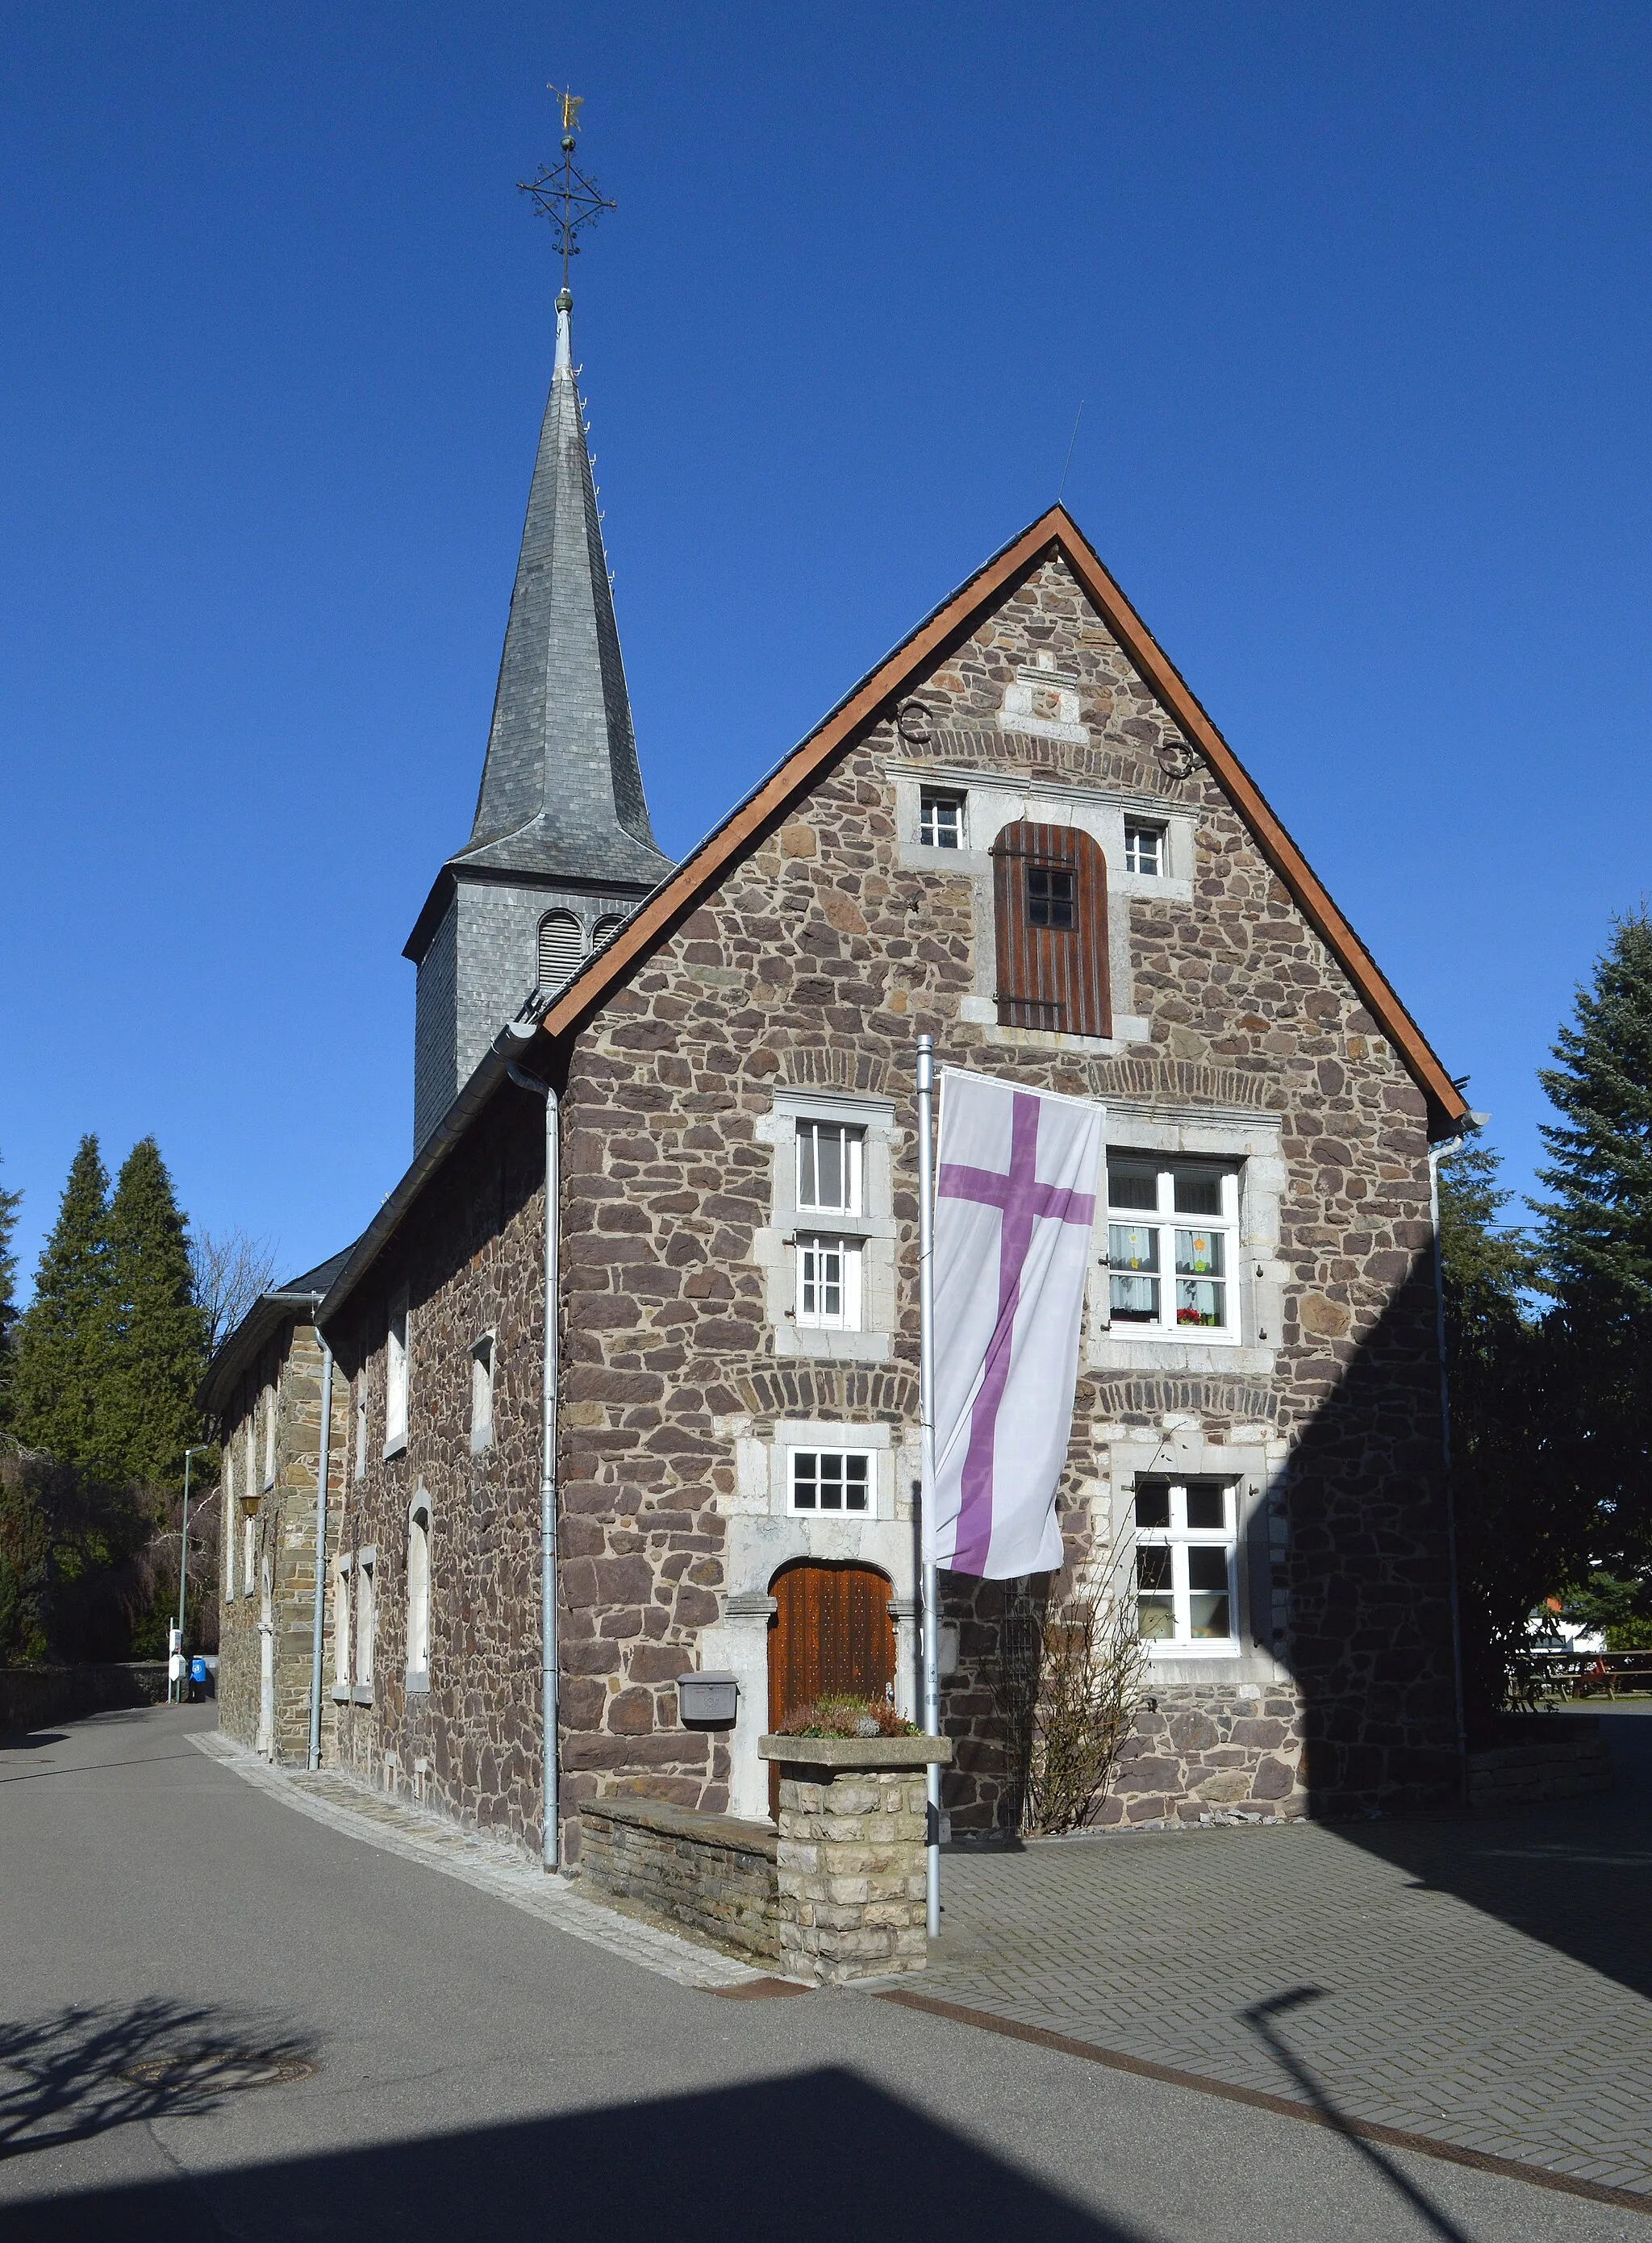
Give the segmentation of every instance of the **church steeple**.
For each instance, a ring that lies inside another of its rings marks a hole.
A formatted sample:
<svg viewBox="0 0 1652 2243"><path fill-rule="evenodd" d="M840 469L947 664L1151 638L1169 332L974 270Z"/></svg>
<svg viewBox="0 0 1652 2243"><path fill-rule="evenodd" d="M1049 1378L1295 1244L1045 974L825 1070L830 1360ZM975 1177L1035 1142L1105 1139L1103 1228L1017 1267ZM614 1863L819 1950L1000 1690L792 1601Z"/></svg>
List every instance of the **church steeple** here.
<svg viewBox="0 0 1652 2243"><path fill-rule="evenodd" d="M656 883L671 867L655 846L642 784L571 349L571 297L565 287L558 295L556 360L529 502L471 840L452 862L494 870L583 880Z"/></svg>
<svg viewBox="0 0 1652 2243"><path fill-rule="evenodd" d="M558 987L673 867L655 845L641 779L573 358L568 264L578 230L610 205L573 163L578 100L563 95L562 161L524 187L559 231L563 266L554 367L530 489L476 809L469 840L443 864L403 953L418 966L415 1068L415 1145L424 1143L502 1025L534 987Z"/></svg>

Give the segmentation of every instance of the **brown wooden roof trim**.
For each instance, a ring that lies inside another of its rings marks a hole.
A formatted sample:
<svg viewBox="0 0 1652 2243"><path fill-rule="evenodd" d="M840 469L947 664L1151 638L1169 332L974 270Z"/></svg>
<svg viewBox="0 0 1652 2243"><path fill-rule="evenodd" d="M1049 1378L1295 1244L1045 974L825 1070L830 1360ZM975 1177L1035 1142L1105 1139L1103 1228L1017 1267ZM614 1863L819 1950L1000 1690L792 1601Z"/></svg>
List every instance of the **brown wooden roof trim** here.
<svg viewBox="0 0 1652 2243"><path fill-rule="evenodd" d="M575 1029L715 883L727 866L806 789L822 767L900 696L918 670L968 634L984 611L1053 551L1061 553L1128 657L1232 800L1267 859L1354 985L1372 1015L1431 1103L1431 1119L1448 1127L1465 1117L1468 1108L1423 1034L1250 776L1064 509L1056 506L1035 521L887 656L644 902L623 930L546 1012L540 1027L555 1040Z"/></svg>

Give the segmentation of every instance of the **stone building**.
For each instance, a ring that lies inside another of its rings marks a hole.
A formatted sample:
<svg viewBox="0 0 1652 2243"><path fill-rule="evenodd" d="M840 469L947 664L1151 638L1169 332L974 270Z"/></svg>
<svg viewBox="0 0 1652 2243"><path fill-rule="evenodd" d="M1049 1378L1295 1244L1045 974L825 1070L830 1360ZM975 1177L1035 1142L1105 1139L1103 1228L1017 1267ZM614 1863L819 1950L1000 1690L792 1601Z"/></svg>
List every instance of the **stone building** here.
<svg viewBox="0 0 1652 2243"><path fill-rule="evenodd" d="M1459 1767L1431 1255L1429 1144L1460 1127L1465 1108L1440 1061L1234 755L1064 511L1042 515L933 613L674 871L651 854L583 452L566 303L473 846L444 866L410 947L421 971L415 1160L328 1285L319 1312L347 1399L349 1461L328 1555L330 1697L344 1762L536 1846L542 1814L540 1465L546 1221L544 1084L557 1111L559 1661L563 1854L578 1859L582 1804L622 1794L755 1821L770 1805L757 1739L788 1706L834 1685L915 1702L917 1439L914 1048L927 1029L942 1061L1102 1101L1109 1143L1061 1512L1072 1579L1121 1568L1151 1645L1148 1694L1102 1818L1131 1822L1399 1807L1440 1796ZM1001 1830L1018 1815L1027 1664L1050 1584L945 1579L943 1725L957 1743L946 1795L956 1833ZM677 1682L693 1669L738 1678L732 1723L685 1722ZM539 941L550 899L579 921L579 955Z"/></svg>
<svg viewBox="0 0 1652 2243"><path fill-rule="evenodd" d="M213 1356L199 1398L221 1442L222 1566L218 1693L220 1726L272 1761L303 1765L308 1751L316 1578L316 1500L320 1464L324 1349L315 1324L318 1305L347 1258L342 1254L262 1295ZM335 1385L329 1447L329 1490L335 1503L342 1491L346 1405Z"/></svg>

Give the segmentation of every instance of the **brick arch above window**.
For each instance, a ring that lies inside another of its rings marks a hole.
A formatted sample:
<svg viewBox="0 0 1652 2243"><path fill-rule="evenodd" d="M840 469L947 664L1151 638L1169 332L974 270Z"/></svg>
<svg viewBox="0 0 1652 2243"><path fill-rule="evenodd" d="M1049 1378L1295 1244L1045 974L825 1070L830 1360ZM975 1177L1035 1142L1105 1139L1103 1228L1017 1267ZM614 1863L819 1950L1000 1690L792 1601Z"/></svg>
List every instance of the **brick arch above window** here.
<svg viewBox="0 0 1652 2243"><path fill-rule="evenodd" d="M1002 828L992 845L996 950L996 999L1000 1025L1102 1038L1112 1036L1112 1020L1108 963L1106 870L1102 849L1090 835L1073 827L1020 819Z"/></svg>

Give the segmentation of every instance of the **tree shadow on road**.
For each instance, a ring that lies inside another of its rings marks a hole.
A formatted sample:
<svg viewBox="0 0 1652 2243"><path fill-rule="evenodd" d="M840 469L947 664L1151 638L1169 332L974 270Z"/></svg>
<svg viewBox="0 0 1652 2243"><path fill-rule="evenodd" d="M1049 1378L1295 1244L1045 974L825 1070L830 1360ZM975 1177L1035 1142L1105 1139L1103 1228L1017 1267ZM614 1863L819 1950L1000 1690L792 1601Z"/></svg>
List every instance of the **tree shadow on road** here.
<svg viewBox="0 0 1652 2243"><path fill-rule="evenodd" d="M254 2087L288 2083L311 2074L317 2062L314 2038L252 2014L155 1997L122 2007L66 2007L40 2020L0 2023L0 2161L88 2139L116 2127L163 2117L200 2116L218 2107L226 2098Z"/></svg>
<svg viewBox="0 0 1652 2243"><path fill-rule="evenodd" d="M529 2122L496 2125L171 2179L6 2205L8 2243L176 2243L180 2233L232 2233L240 2239L392 2236L408 2243L484 2233L491 2239L589 2236L676 2243L909 2243L916 2233L944 2234L950 2243L1004 2243L1005 2236L1035 2236L1040 2243L1144 2243L1143 2237L1061 2198L907 2105L840 2068L819 2068L784 2078ZM295 2105L294 2147L302 2135Z"/></svg>

